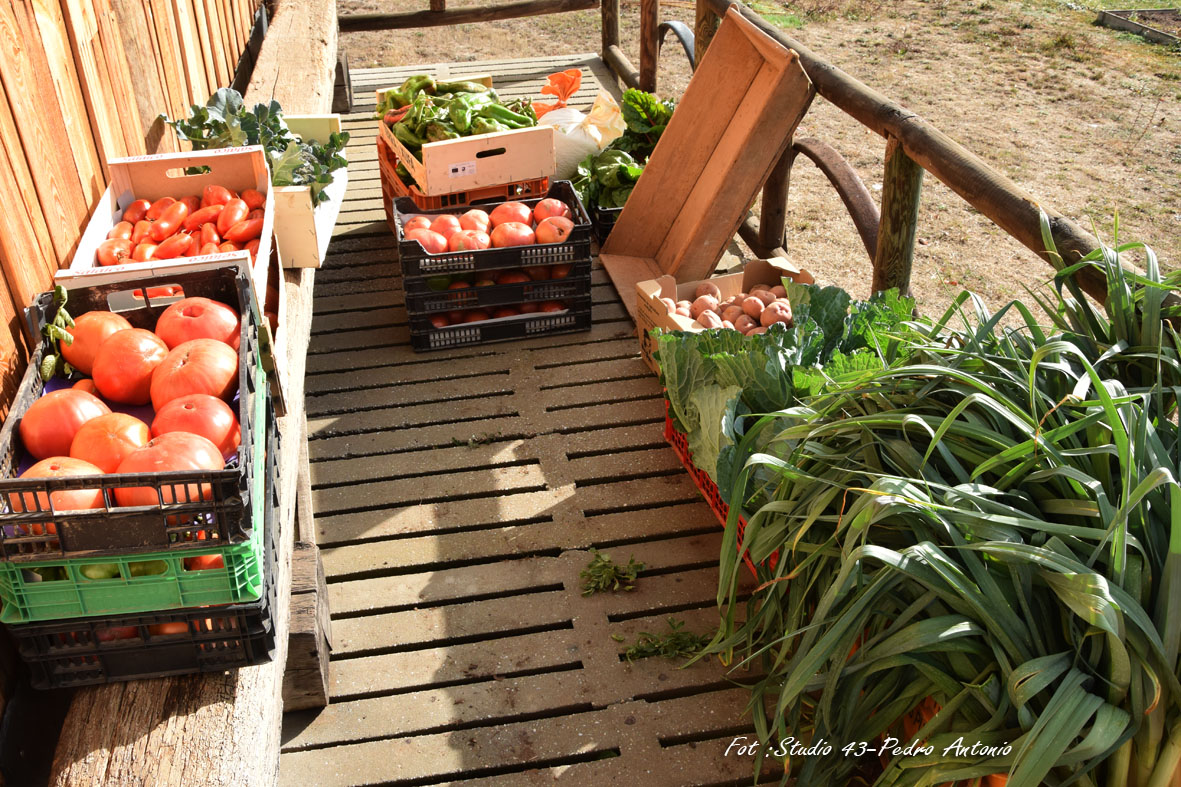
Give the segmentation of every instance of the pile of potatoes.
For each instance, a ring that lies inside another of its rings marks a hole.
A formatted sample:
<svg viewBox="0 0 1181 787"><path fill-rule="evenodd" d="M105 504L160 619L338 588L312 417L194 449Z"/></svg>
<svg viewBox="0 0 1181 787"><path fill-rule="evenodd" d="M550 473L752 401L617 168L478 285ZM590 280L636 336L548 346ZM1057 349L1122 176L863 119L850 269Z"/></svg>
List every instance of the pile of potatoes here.
<svg viewBox="0 0 1181 787"><path fill-rule="evenodd" d="M754 285L749 293L739 293L722 300L720 288L707 280L697 286L694 294L695 300L674 301L670 298L661 298L669 313L696 320L697 324L706 329L724 328L738 331L745 335L763 334L771 324L781 322L790 327L793 323L792 313L784 286Z"/></svg>

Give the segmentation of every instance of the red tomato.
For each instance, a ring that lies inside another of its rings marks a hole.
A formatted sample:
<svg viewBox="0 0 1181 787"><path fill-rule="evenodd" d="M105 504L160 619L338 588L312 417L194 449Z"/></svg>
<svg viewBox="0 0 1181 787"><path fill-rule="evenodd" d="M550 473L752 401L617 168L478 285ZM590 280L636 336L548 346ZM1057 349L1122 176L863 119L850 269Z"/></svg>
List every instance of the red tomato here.
<svg viewBox="0 0 1181 787"><path fill-rule="evenodd" d="M199 209L190 213L184 221L183 225L184 229L191 232L196 230L211 222L216 222L217 218L224 209L224 205L220 204L213 204Z"/></svg>
<svg viewBox="0 0 1181 787"><path fill-rule="evenodd" d="M535 313L539 311L539 305L535 302L526 302L519 305L519 309L521 313Z"/></svg>
<svg viewBox="0 0 1181 787"><path fill-rule="evenodd" d="M221 243L218 248L219 253L225 253L241 251L241 247L235 243L226 241Z"/></svg>
<svg viewBox="0 0 1181 787"><path fill-rule="evenodd" d="M254 189L246 189L241 192L241 198L251 210L264 208L266 198L264 193Z"/></svg>
<svg viewBox="0 0 1181 787"><path fill-rule="evenodd" d="M150 220L155 221L161 217L166 209L178 201L171 197L163 197L151 204L144 217Z"/></svg>
<svg viewBox="0 0 1181 787"><path fill-rule="evenodd" d="M463 318L462 322L467 323L491 319L491 315L486 310L478 309L465 312Z"/></svg>
<svg viewBox="0 0 1181 787"><path fill-rule="evenodd" d="M499 274L496 280L498 284L516 284L527 283L533 280L528 275L521 271L517 270L509 270Z"/></svg>
<svg viewBox="0 0 1181 787"><path fill-rule="evenodd" d="M162 241L176 233L180 228L189 214L189 207L184 201L177 201L167 208L151 227L150 235L152 239L158 242Z"/></svg>
<svg viewBox="0 0 1181 787"><path fill-rule="evenodd" d="M461 228L467 230L477 230L488 234L491 227L491 221L488 213L480 209L471 209L458 218Z"/></svg>
<svg viewBox="0 0 1181 787"><path fill-rule="evenodd" d="M148 626L149 635L156 636L168 636L188 633L189 630L187 622L182 621L168 623L152 624Z"/></svg>
<svg viewBox="0 0 1181 787"><path fill-rule="evenodd" d="M538 202L534 207L533 212L533 216L536 223L540 224L544 219L555 216L559 217L570 218L572 214L570 209L563 201L553 198L545 198Z"/></svg>
<svg viewBox="0 0 1181 787"><path fill-rule="evenodd" d="M129 261L132 255L132 245L129 239L116 238L102 241L98 246L96 256L97 261L100 266L120 265Z"/></svg>
<svg viewBox="0 0 1181 787"><path fill-rule="evenodd" d="M540 303L539 308L540 312L558 312L563 311L567 308L563 303L556 301L548 301Z"/></svg>
<svg viewBox="0 0 1181 787"><path fill-rule="evenodd" d="M403 223L402 229L404 234L416 229L430 229L431 225L431 219L425 216L414 216Z"/></svg>
<svg viewBox="0 0 1181 787"><path fill-rule="evenodd" d="M68 456L70 444L79 428L87 421L110 412L108 406L95 396L78 389L69 388L48 393L33 402L20 420L19 427L21 439L29 453L39 459Z"/></svg>
<svg viewBox="0 0 1181 787"><path fill-rule="evenodd" d="M574 223L568 218L553 216L543 220L536 226L536 239L539 244L560 243L567 240L574 228Z"/></svg>
<svg viewBox="0 0 1181 787"><path fill-rule="evenodd" d="M210 338L219 340L237 349L240 341L240 323L238 314L227 305L204 297L190 297L172 304L159 316L154 331L170 349L190 340L200 338Z"/></svg>
<svg viewBox="0 0 1181 787"><path fill-rule="evenodd" d="M201 555L183 559L183 563L185 570L190 571L214 569L221 569L225 567L223 556L216 554L211 555Z"/></svg>
<svg viewBox="0 0 1181 787"><path fill-rule="evenodd" d="M509 201L496 206L489 215L490 221L493 228L507 222L516 222L531 226L533 213L529 207L523 203L514 201Z"/></svg>
<svg viewBox="0 0 1181 787"><path fill-rule="evenodd" d="M217 219L217 229L219 234L224 238L228 230L236 224L246 219L250 209L242 199L232 199L225 204L225 208L219 215Z"/></svg>
<svg viewBox="0 0 1181 787"><path fill-rule="evenodd" d="M130 239L134 247L142 243L146 239L150 239L150 233L153 222L145 219L136 222L134 226Z"/></svg>
<svg viewBox="0 0 1181 787"><path fill-rule="evenodd" d="M249 219L261 219L265 217L265 211L262 209L252 209L249 213L247 217Z"/></svg>
<svg viewBox="0 0 1181 787"><path fill-rule="evenodd" d="M129 639L138 637L138 626L124 626L122 627L104 627L95 629L95 635L98 642L108 642L123 639Z"/></svg>
<svg viewBox="0 0 1181 787"><path fill-rule="evenodd" d="M456 232L460 230L461 226L458 218L452 215L440 215L434 219L431 224L430 229L448 239Z"/></svg>
<svg viewBox="0 0 1181 787"><path fill-rule="evenodd" d="M220 470L224 468L224 462L216 446L207 439L198 435L181 432L171 432L154 438L146 445L127 456L119 466L117 473L155 473L178 470ZM209 484L160 485L159 495L154 487L116 487L114 493L117 504L121 506L148 506L210 499L211 489Z"/></svg>
<svg viewBox="0 0 1181 787"><path fill-rule="evenodd" d="M147 424L131 415L115 412L111 412L90 420L79 428L71 444L70 457L91 463L105 473L114 473L124 458L135 450L146 445L152 436Z"/></svg>
<svg viewBox="0 0 1181 787"><path fill-rule="evenodd" d="M200 197L196 195L190 195L182 197L178 200L186 205L190 214L200 209Z"/></svg>
<svg viewBox="0 0 1181 787"><path fill-rule="evenodd" d="M158 412L168 401L193 393L204 393L224 399L232 397L238 386L238 353L223 342L213 339L201 338L185 342L175 347L153 373L150 386L150 393L153 406Z"/></svg>
<svg viewBox="0 0 1181 787"><path fill-rule="evenodd" d="M155 253L158 245L149 242L145 242L136 246L132 256L133 261L144 262L155 259Z"/></svg>
<svg viewBox="0 0 1181 787"><path fill-rule="evenodd" d="M222 235L225 240L241 244L260 237L262 232L264 220L263 218L258 218L250 219L248 218L238 222L227 229Z"/></svg>
<svg viewBox="0 0 1181 787"><path fill-rule="evenodd" d="M459 230L451 235L448 244L449 251L457 251L480 250L490 248L490 236L484 232L477 230Z"/></svg>
<svg viewBox="0 0 1181 787"><path fill-rule="evenodd" d="M236 453L240 442L240 425L231 408L222 400L210 395L197 393L181 396L170 401L160 408L151 424L151 433L154 437L171 432L187 432L205 437L215 444L226 459Z"/></svg>
<svg viewBox="0 0 1181 787"><path fill-rule="evenodd" d="M206 243L201 246L199 250L199 255L202 256L216 254L220 253L219 252L218 244L214 243Z"/></svg>
<svg viewBox="0 0 1181 787"><path fill-rule="evenodd" d="M81 390L96 396L97 398L97 389L92 379L87 378L76 381L72 387L72 389Z"/></svg>
<svg viewBox="0 0 1181 787"><path fill-rule="evenodd" d="M550 274L552 279L560 279L568 277L573 268L572 264L565 263L551 266Z"/></svg>
<svg viewBox="0 0 1181 787"><path fill-rule="evenodd" d="M125 221L120 221L108 232L107 239L118 239L131 240L134 228L133 223Z"/></svg>
<svg viewBox="0 0 1181 787"><path fill-rule="evenodd" d="M215 224L212 222L207 222L200 227L199 240L202 247L209 244L218 245L222 242L221 236L217 233Z"/></svg>
<svg viewBox="0 0 1181 787"><path fill-rule="evenodd" d="M420 243L427 254L436 254L446 252L448 243L446 238L442 235L430 229L420 229L412 230L404 234L405 239L409 241L416 241Z"/></svg>
<svg viewBox="0 0 1181 787"><path fill-rule="evenodd" d="M530 279L534 281L541 281L551 279L551 266L539 265L537 266L529 266L523 269Z"/></svg>
<svg viewBox="0 0 1181 787"><path fill-rule="evenodd" d="M429 317L430 322L434 328L439 329L444 328L450 325L450 321L446 315L440 314L434 314Z"/></svg>
<svg viewBox="0 0 1181 787"><path fill-rule="evenodd" d="M216 204L224 205L230 201L233 196L229 190L224 187L216 185L209 185L204 188L202 196L201 206L205 207Z"/></svg>
<svg viewBox="0 0 1181 787"><path fill-rule="evenodd" d="M132 202L124 211L122 215L122 220L135 224L144 218L148 210L151 206L151 202L144 199L140 199Z"/></svg>
<svg viewBox="0 0 1181 787"><path fill-rule="evenodd" d="M62 355L68 363L83 373L88 375L92 373L94 357L102 343L113 334L133 327L122 315L106 311L89 311L75 318L75 326L66 330L73 338L71 343L61 342L60 347Z"/></svg>
<svg viewBox="0 0 1181 787"><path fill-rule="evenodd" d="M493 318L499 318L516 316L522 313L518 308L511 306L503 306L494 310L492 314Z"/></svg>
<svg viewBox="0 0 1181 787"><path fill-rule="evenodd" d="M510 221L495 225L490 236L493 248L508 247L530 245L535 242L535 236L533 231L527 223Z"/></svg>
<svg viewBox="0 0 1181 787"><path fill-rule="evenodd" d="M174 259L187 253L194 242L193 236L182 232L172 235L161 242L156 248L154 252L155 258L161 260Z"/></svg>
<svg viewBox="0 0 1181 787"><path fill-rule="evenodd" d="M7 502L13 512L89 510L103 508L104 502L101 489L60 490L47 494L43 492L9 493ZM63 456L53 456L36 463L19 477L24 478L71 477L102 474L101 469L85 461ZM26 525L30 534L56 533L56 528L51 522Z"/></svg>
<svg viewBox="0 0 1181 787"><path fill-rule="evenodd" d="M245 244L245 249L249 252L252 262L257 255L260 244L260 238L256 238L249 241Z"/></svg>
<svg viewBox="0 0 1181 787"><path fill-rule="evenodd" d="M117 332L101 345L95 358L92 375L97 388L106 399L116 402L140 405L150 402L150 388L153 372L164 360L168 353L168 348L162 340L150 331L135 328Z"/></svg>

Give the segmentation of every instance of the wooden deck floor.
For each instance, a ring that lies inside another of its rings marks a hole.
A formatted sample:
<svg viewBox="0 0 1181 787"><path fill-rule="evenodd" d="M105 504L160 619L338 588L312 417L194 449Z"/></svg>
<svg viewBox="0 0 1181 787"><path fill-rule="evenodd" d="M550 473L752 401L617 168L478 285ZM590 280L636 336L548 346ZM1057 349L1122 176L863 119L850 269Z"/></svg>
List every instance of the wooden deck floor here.
<svg viewBox="0 0 1181 787"><path fill-rule="evenodd" d="M574 105L589 107L605 68L595 56L586 57L353 72L356 111L344 123L350 135L349 191L325 268L318 273L307 377L308 430L317 528L330 590L334 643L330 707L319 712L286 716L281 771L283 784L627 784L660 785L750 784L750 762L722 755L732 737L750 729L743 711L749 694L728 682L716 660L683 670L663 659L621 662L616 634L631 642L640 631L663 631L671 614L703 634L714 627L719 526L662 438L663 408L658 384L639 359L632 324L601 269L594 270L592 332L419 355L410 350L396 255L380 203L372 94L421 69L453 76L492 73L500 93L537 95L547 73L574 66L584 69L584 85ZM633 592L582 598L578 578L594 546L625 562L631 555L649 566Z"/></svg>

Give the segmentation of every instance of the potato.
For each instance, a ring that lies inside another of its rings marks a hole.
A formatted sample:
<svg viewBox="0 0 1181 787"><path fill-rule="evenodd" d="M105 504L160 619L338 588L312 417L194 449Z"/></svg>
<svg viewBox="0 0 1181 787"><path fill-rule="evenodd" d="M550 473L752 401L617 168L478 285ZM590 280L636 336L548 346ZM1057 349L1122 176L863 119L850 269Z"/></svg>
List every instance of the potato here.
<svg viewBox="0 0 1181 787"><path fill-rule="evenodd" d="M689 308L683 307L678 306L675 312L676 315L691 319L692 319L691 314Z"/></svg>
<svg viewBox="0 0 1181 787"><path fill-rule="evenodd" d="M744 314L733 322L735 329L740 331L745 334L749 332L753 328L758 327L758 321L750 316Z"/></svg>
<svg viewBox="0 0 1181 787"><path fill-rule="evenodd" d="M763 326L758 326L751 329L746 335L754 335L766 333L767 328Z"/></svg>
<svg viewBox="0 0 1181 787"><path fill-rule="evenodd" d="M708 329L714 329L723 327L723 322L719 316L712 310L703 310L697 317L698 322L704 327ZM702 296L706 298L711 296Z"/></svg>
<svg viewBox="0 0 1181 787"><path fill-rule="evenodd" d="M722 320L722 328L729 330L735 330L735 325L731 322L727 320Z"/></svg>
<svg viewBox="0 0 1181 787"><path fill-rule="evenodd" d="M691 308L691 302L687 300L681 300L676 302L677 308L683 308L687 310Z"/></svg>
<svg viewBox="0 0 1181 787"><path fill-rule="evenodd" d="M718 307L718 299L711 295L706 294L698 297L691 306L690 311L694 318L698 318L704 311L712 311L716 312Z"/></svg>
<svg viewBox="0 0 1181 787"><path fill-rule="evenodd" d="M767 327L780 321L790 327L793 323L791 309L779 300L769 305L764 309L760 318L760 323L763 327Z"/></svg>
<svg viewBox="0 0 1181 787"><path fill-rule="evenodd" d="M697 287L694 294L698 298L704 295L709 295L713 297L715 301L721 298L721 292L718 286L708 281L702 281Z"/></svg>
<svg viewBox="0 0 1181 787"><path fill-rule="evenodd" d="M757 292L771 289L771 285L761 284L755 284L751 289L750 294L752 295Z"/></svg>
<svg viewBox="0 0 1181 787"><path fill-rule="evenodd" d="M770 304L776 300L776 296L769 290L760 290L756 292L752 292L752 296L757 298L765 304Z"/></svg>
<svg viewBox="0 0 1181 787"><path fill-rule="evenodd" d="M786 290L784 286L780 285L777 285L771 288L772 294L776 296L776 298L786 298Z"/></svg>
<svg viewBox="0 0 1181 787"><path fill-rule="evenodd" d="M720 313L724 321L736 322L737 318L745 314L745 313L741 305L732 305L724 307Z"/></svg>
<svg viewBox="0 0 1181 787"><path fill-rule="evenodd" d="M753 294L745 299L742 303L743 312L747 315L755 319L759 319L765 307L763 300Z"/></svg>
<svg viewBox="0 0 1181 787"><path fill-rule="evenodd" d="M669 314L675 314L677 307L676 302L672 299L663 297L659 299L667 308Z"/></svg>

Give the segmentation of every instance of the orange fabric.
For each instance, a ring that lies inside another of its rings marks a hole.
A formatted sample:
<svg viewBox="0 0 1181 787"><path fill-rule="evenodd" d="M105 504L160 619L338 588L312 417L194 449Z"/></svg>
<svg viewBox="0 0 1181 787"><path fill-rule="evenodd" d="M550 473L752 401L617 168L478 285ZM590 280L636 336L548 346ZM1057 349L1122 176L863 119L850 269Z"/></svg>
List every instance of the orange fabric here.
<svg viewBox="0 0 1181 787"><path fill-rule="evenodd" d="M542 117L546 112L566 106L567 100L579 90L581 83L581 71L577 69L571 69L549 75L546 85L541 88L541 94L555 96L557 101L550 104L543 104L539 102L533 102L532 107L538 118Z"/></svg>

